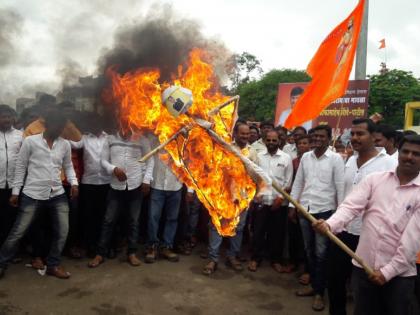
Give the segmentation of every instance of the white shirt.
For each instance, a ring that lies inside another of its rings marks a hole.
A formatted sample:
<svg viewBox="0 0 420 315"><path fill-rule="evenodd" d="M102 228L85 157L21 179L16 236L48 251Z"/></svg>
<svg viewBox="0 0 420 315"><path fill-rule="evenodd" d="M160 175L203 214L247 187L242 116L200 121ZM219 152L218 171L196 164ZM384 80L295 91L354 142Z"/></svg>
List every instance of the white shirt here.
<svg viewBox="0 0 420 315"><path fill-rule="evenodd" d="M125 140L118 134L108 136L101 155L101 164L111 176L111 187L116 190L133 190L139 187L143 183L148 184L152 181L153 175L154 159L152 158L148 159L144 164L137 161L149 151L150 151L150 143L148 139L142 135L139 140L135 140L132 136L130 139ZM120 182L113 174L113 172L116 167L121 168L125 173L127 177L127 181Z"/></svg>
<svg viewBox="0 0 420 315"><path fill-rule="evenodd" d="M166 155L167 158L170 158L169 154L165 151L154 156L154 158L153 180L151 183L151 187L155 189L166 191L177 191L182 188L182 184L174 174L169 166L164 163L161 159L161 155Z"/></svg>
<svg viewBox="0 0 420 315"><path fill-rule="evenodd" d="M53 142L52 148L49 147L41 132L41 134L30 136L24 139L23 143L16 162L14 184L12 195L18 195L22 186L24 186L23 193L29 197L38 200L46 200L64 193L61 178L61 170L63 170L69 183L73 186L78 184L71 158L71 148L69 142L60 137Z"/></svg>
<svg viewBox="0 0 420 315"><path fill-rule="evenodd" d="M16 160L22 143L22 132L12 127L11 129L5 132L0 132L0 189L9 188L13 188L13 184Z"/></svg>
<svg viewBox="0 0 420 315"><path fill-rule="evenodd" d="M107 141L107 134L103 132L99 137L92 134L83 135L81 141L77 142L70 141L71 147L75 149L79 149L83 148L83 155L84 169L81 181L83 184L98 185L104 185L110 183L111 177L106 170L102 167L101 162L101 154L104 146Z"/></svg>
<svg viewBox="0 0 420 315"><path fill-rule="evenodd" d="M262 152L266 152L266 146L262 138L260 138L260 139L256 141L252 144L251 143L251 148L258 154Z"/></svg>
<svg viewBox="0 0 420 315"><path fill-rule="evenodd" d="M328 148L324 154L318 159L313 151L306 152L302 157L292 189L291 196L302 204L303 207L308 208L310 213L315 214L337 209L338 204L342 202L344 195L344 162L341 156ZM293 207L292 203L290 206Z"/></svg>
<svg viewBox="0 0 420 315"><path fill-rule="evenodd" d="M297 158L297 149L296 144L292 143L294 144L287 143L283 148L282 150L290 156L292 160L296 158Z"/></svg>
<svg viewBox="0 0 420 315"><path fill-rule="evenodd" d="M169 166L162 161L162 159L171 159L170 154L165 150L163 149L159 151L159 154L155 154L153 158L154 160L153 179L151 183L151 187L155 189L166 191L179 191L182 187L182 183L178 179ZM152 148L157 147L159 144L158 137L151 135L147 138L149 138Z"/></svg>
<svg viewBox="0 0 420 315"><path fill-rule="evenodd" d="M390 154L391 158L392 158L394 159L397 164L398 164L399 152L398 150L395 152L391 155Z"/></svg>
<svg viewBox="0 0 420 315"><path fill-rule="evenodd" d="M392 157L387 154L384 148L376 148L380 153L366 162L359 168L358 168L357 164L358 154L357 152L349 158L345 166L344 193L345 198L353 189L363 179L368 175L372 173L386 171L391 171L395 170L398 164ZM362 216L357 216L346 226L346 231L354 235L360 235L362 228Z"/></svg>
<svg viewBox="0 0 420 315"><path fill-rule="evenodd" d="M293 168L292 161L290 156L278 149L276 153L272 155L266 151L267 152L260 152L257 156L256 164L262 168L270 178L283 188L287 188L291 186L293 174ZM263 203L266 205L271 205L276 197L277 197L282 195L273 189L271 188L261 192ZM287 203L286 199L284 204L288 204Z"/></svg>

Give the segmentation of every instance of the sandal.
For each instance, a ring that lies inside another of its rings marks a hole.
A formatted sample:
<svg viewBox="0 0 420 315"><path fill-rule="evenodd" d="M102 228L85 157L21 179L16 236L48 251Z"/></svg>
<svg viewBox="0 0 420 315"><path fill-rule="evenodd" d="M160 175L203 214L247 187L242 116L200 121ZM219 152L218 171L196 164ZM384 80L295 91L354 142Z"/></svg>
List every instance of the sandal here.
<svg viewBox="0 0 420 315"><path fill-rule="evenodd" d="M96 255L93 260L92 260L88 263L88 267L91 268L95 268L97 267L105 261L103 257L99 255Z"/></svg>
<svg viewBox="0 0 420 315"><path fill-rule="evenodd" d="M217 263L213 261L210 261L203 269L203 271L202 271L204 275L208 275L209 276L214 273L217 269Z"/></svg>
<svg viewBox="0 0 420 315"><path fill-rule="evenodd" d="M251 260L248 265L248 270L252 272L256 272L258 267L258 262L253 260Z"/></svg>
<svg viewBox="0 0 420 315"><path fill-rule="evenodd" d="M310 274L308 273L303 273L299 278L299 280L298 280L300 284L305 285L309 285L310 283Z"/></svg>

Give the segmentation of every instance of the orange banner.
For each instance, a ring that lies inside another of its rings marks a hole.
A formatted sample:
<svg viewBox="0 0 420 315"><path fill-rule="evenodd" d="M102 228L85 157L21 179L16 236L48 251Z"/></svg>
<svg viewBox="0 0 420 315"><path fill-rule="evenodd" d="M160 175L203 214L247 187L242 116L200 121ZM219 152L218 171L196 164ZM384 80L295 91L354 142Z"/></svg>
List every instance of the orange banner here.
<svg viewBox="0 0 420 315"><path fill-rule="evenodd" d="M352 68L362 23L365 0L360 0L353 12L330 33L320 46L307 68L307 72L312 78L311 82L297 101L286 121L284 125L288 129L299 125L309 120L315 119L321 112L326 107L340 97L345 93Z"/></svg>

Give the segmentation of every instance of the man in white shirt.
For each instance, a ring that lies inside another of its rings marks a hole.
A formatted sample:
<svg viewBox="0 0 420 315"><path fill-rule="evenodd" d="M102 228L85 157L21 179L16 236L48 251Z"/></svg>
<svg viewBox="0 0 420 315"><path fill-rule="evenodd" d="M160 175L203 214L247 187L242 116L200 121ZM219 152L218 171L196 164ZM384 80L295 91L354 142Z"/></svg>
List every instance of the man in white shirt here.
<svg viewBox="0 0 420 315"><path fill-rule="evenodd" d="M289 154L292 160L296 158L298 155L296 144L297 140L298 139L302 136L307 134L307 130L303 127L302 126L298 126L296 127L295 127L292 133L292 138L293 136L294 143L287 143L282 149L285 153Z"/></svg>
<svg viewBox="0 0 420 315"><path fill-rule="evenodd" d="M0 105L0 184L0 245L4 242L11 229L16 218L16 210L9 205L9 199L12 193L15 165L22 141L22 132L13 128L13 110L7 105Z"/></svg>
<svg viewBox="0 0 420 315"><path fill-rule="evenodd" d="M397 137L398 137L396 129L389 125L377 125L377 127L374 134L375 138L375 146L385 148L387 154L391 156L398 164L398 142Z"/></svg>
<svg viewBox="0 0 420 315"><path fill-rule="evenodd" d="M252 252L251 260L248 266L249 270L255 272L263 258L267 242L272 266L276 271L280 271L282 266L280 265L284 248L287 217L287 204L282 195L270 188L260 192L256 199L256 205L253 211L253 229ZM262 168L270 177L274 181L280 186L287 190L290 189L293 175L293 169L291 157L279 149L279 137L277 131L273 130L266 133L265 141L267 150L258 154L256 164Z"/></svg>
<svg viewBox="0 0 420 315"><path fill-rule="evenodd" d="M146 263L155 263L159 250L159 255L171 262L175 262L179 261L179 256L172 250L178 222L178 218L182 196L182 184L177 178L168 165L161 161L161 157L166 159L170 158L169 154L164 150L154 157L153 180L151 184L151 189L149 206L148 227L148 246L145 259ZM162 237L160 241L158 235L162 211L164 211L165 216ZM152 140L152 148L159 145L158 138L154 136Z"/></svg>
<svg viewBox="0 0 420 315"><path fill-rule="evenodd" d="M106 202L111 176L102 166L101 161L101 155L104 146L107 142L107 135L103 130L101 117L98 114L92 115L92 121L96 121L90 128L91 133L82 136L81 141L77 142L69 141L73 149L83 149L83 173L80 188L80 204L82 211L83 221L82 225L84 242L85 241L89 257L95 254L95 247L99 239L102 220L104 216L106 208Z"/></svg>
<svg viewBox="0 0 420 315"><path fill-rule="evenodd" d="M0 250L0 272L4 272L8 262L16 252L20 239L25 235L40 208L48 209L52 220L53 237L49 254L46 260L47 266L47 274L64 279L70 278L70 274L60 267L60 256L66 241L68 230L69 209L68 201L63 188L60 175L62 168L71 186L71 198L76 198L78 194L78 185L71 159L71 151L70 144L59 136L68 122L59 111L50 111L45 118L45 132L40 134L28 137L23 142L16 164L12 195L10 199L11 206L17 207L20 202L18 215L12 230ZM23 185L20 201L17 200Z"/></svg>
<svg viewBox="0 0 420 315"><path fill-rule="evenodd" d="M352 122L351 135L351 144L356 153L350 157L345 166L344 183L344 196L346 196L368 175L375 172L388 171L394 171L398 165L393 158L389 156L383 148L375 148L375 140L374 133L376 129L376 125L369 119L357 119ZM328 282L329 310L331 315L339 315L346 314L346 306L347 296L346 287L347 283L350 278L352 269L351 257L335 244L333 243L330 248L328 256ZM362 226L362 217L360 216L351 221L347 226L345 230L337 235L345 244L354 251L356 250Z"/></svg>
<svg viewBox="0 0 420 315"><path fill-rule="evenodd" d="M329 149L332 133L331 127L327 125L319 125L313 129L314 150L306 153L302 157L291 192L291 196L300 203L316 218L329 218L343 199L344 193L344 162L341 156ZM312 307L314 310L319 311L325 308L323 297L326 285L326 273L327 253L329 242L327 237L314 232L309 221L302 217L299 218L302 231L307 259L311 280L311 287L300 290L295 293L299 296L314 296Z"/></svg>
<svg viewBox="0 0 420 315"><path fill-rule="evenodd" d="M96 255L93 260L89 262L88 266L92 268L96 267L104 262L104 258L108 251L109 244L113 233L114 228L121 211L127 211L127 236L128 240L127 253L127 259L131 266L139 266L141 263L136 255L137 247L139 219L143 197L149 194L153 173L154 159L150 159L145 163L139 163L137 160L150 151L150 142L144 135L137 139L130 130L126 130L121 126L120 131L115 135L108 136L101 155L101 161L102 165L111 176L111 187L108 194L107 207L101 230L101 235L98 243Z"/></svg>

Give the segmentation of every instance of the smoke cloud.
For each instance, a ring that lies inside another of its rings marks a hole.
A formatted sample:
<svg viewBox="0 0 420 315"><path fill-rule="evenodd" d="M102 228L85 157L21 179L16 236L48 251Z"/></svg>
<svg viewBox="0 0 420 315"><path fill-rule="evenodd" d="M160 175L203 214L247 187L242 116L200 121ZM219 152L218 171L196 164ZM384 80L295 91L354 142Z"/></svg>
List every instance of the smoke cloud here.
<svg viewBox="0 0 420 315"><path fill-rule="evenodd" d="M140 68L156 68L160 69L162 81L169 81L172 75L177 73L177 69L178 65L184 65L189 56L189 52L194 48L200 48L204 49L211 55L212 63L218 65L227 59L230 54L223 44L219 41L206 38L202 33L200 24L196 21L189 19L183 19L178 17L176 12L168 5L155 7L144 17L137 23L126 25L118 29L116 33L113 47L105 52L98 62L99 72L102 73L110 66L117 66L118 73L125 73L132 70Z"/></svg>
<svg viewBox="0 0 420 315"><path fill-rule="evenodd" d="M9 64L13 59L17 50L17 46L15 42L16 37L20 34L22 29L23 21L22 17L17 13L11 10L0 9L0 67Z"/></svg>

